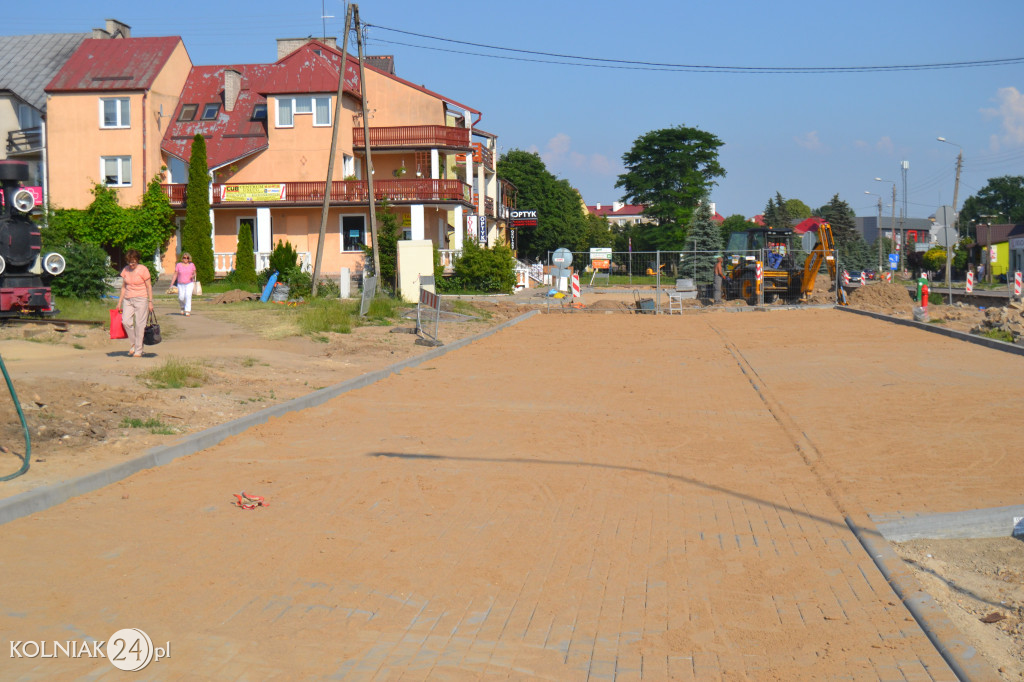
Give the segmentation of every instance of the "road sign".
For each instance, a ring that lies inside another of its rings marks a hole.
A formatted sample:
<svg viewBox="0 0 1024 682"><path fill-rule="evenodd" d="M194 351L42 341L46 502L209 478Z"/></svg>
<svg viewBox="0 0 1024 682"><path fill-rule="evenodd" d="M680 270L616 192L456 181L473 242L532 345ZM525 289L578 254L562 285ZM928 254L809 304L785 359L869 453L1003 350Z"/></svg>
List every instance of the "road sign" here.
<svg viewBox="0 0 1024 682"><path fill-rule="evenodd" d="M895 271L898 267L898 254L889 254L888 258L889 264L889 269Z"/></svg>
<svg viewBox="0 0 1024 682"><path fill-rule="evenodd" d="M552 262L561 267L567 267L571 265L573 261L572 253L569 249L563 248L559 248L552 254Z"/></svg>
<svg viewBox="0 0 1024 682"><path fill-rule="evenodd" d="M957 239L957 232L955 228L944 226L938 229L937 239L938 244L948 249L956 245Z"/></svg>
<svg viewBox="0 0 1024 682"><path fill-rule="evenodd" d="M952 206L944 205L938 208L935 215L935 221L937 225L947 226L951 226L955 224L955 212Z"/></svg>

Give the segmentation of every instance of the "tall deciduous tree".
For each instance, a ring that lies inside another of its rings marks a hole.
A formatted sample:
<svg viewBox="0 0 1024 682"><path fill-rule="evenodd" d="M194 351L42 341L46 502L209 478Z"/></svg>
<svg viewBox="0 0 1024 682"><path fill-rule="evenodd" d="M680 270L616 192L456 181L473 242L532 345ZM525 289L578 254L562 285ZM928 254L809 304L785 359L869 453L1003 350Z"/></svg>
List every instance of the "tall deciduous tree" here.
<svg viewBox="0 0 1024 682"><path fill-rule="evenodd" d="M959 213L959 222L962 230L968 229L972 222L979 223L1024 223L1024 176L1003 176L989 179L986 185L976 194L967 199Z"/></svg>
<svg viewBox="0 0 1024 682"><path fill-rule="evenodd" d="M188 171L188 178L185 221L182 230L182 250L189 252L196 267L197 279L205 284L212 282L215 274L213 246L211 237L212 225L210 220L209 177L205 140L201 134L196 134L193 141Z"/></svg>
<svg viewBox="0 0 1024 682"><path fill-rule="evenodd" d="M501 155L497 167L498 176L513 183L518 191L517 197L518 209L538 211L537 226L529 230L523 229L517 236L517 249L520 255L529 258L546 258L548 252L560 248L567 248L576 252L588 247L591 235L584 212L584 205L578 191L571 187L566 180L557 178L549 172L538 154L515 149Z"/></svg>
<svg viewBox="0 0 1024 682"><path fill-rule="evenodd" d="M646 215L653 217L657 224L644 228L646 248L681 249L686 247L686 225L702 197L709 194L717 178L726 176L726 172L718 162L718 148L724 144L715 135L696 128L679 125L646 133L635 140L631 150L622 156L626 172L620 175L615 186L623 190L623 200L629 203L644 205Z"/></svg>
<svg viewBox="0 0 1024 682"><path fill-rule="evenodd" d="M721 241L724 246L728 245L729 239L732 233L750 229L755 226L748 221L742 214L734 214L726 218L722 223L720 227Z"/></svg>

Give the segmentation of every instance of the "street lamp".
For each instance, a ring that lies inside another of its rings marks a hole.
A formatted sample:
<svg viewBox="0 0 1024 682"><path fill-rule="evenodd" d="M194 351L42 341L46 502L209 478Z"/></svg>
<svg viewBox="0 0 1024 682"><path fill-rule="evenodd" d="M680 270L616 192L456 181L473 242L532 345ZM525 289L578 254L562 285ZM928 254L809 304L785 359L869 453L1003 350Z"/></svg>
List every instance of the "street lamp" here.
<svg viewBox="0 0 1024 682"><path fill-rule="evenodd" d="M882 235L881 228L882 206L882 199L881 195L867 191L863 192L868 195L878 196L878 221L877 225L878 231L877 239L878 245L878 276L880 277L882 273L882 241L881 243Z"/></svg>
<svg viewBox="0 0 1024 682"><path fill-rule="evenodd" d="M957 161L952 209L957 231L957 239L959 242L959 220L957 212L957 207L958 191L963 159L962 148L959 144L949 141L944 137L940 136L935 139L941 142L955 146L959 149ZM952 250L947 242L946 284L951 293L950 277L952 256Z"/></svg>
<svg viewBox="0 0 1024 682"><path fill-rule="evenodd" d="M901 248L897 246L896 239L895 214L896 210L896 186L895 181L887 180L877 177L873 180L881 182L892 182L892 213L891 232L893 244L893 248L898 250ZM882 266L882 256L881 233L880 231L879 238L879 253L880 269ZM879 217L879 230L881 230L880 225L881 217Z"/></svg>

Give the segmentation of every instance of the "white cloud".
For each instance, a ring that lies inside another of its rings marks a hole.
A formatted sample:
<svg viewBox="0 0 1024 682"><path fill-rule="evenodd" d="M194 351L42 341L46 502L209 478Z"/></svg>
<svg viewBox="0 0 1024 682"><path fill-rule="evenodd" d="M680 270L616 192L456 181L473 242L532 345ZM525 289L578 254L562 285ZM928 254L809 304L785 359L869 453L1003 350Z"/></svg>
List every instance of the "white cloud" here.
<svg viewBox="0 0 1024 682"><path fill-rule="evenodd" d="M802 136L796 137L793 139L800 147L812 151L825 151L824 146L820 140L817 131L810 131Z"/></svg>
<svg viewBox="0 0 1024 682"><path fill-rule="evenodd" d="M544 151L540 154L546 165L552 171L561 169L592 172L603 175L609 175L614 174L613 164L606 156L599 154L584 154L573 150L571 137L565 133L559 133L547 141Z"/></svg>
<svg viewBox="0 0 1024 682"><path fill-rule="evenodd" d="M889 136L883 136L876 144L877 150L886 153L891 154L894 150L894 146L892 140Z"/></svg>
<svg viewBox="0 0 1024 682"><path fill-rule="evenodd" d="M981 112L988 117L1001 119L1003 131L1001 135L993 135L991 141L994 149L1002 145L1015 145L1024 144L1024 96L1013 86L998 89L995 99L998 105L996 108L982 109Z"/></svg>

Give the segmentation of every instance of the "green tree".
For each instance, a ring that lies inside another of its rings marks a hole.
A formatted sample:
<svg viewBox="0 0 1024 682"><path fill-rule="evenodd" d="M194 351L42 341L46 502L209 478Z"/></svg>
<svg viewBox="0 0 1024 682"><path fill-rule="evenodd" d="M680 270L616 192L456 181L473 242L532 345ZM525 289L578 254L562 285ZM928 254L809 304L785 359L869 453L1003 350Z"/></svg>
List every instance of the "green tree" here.
<svg viewBox="0 0 1024 682"><path fill-rule="evenodd" d="M755 226L752 223L748 222L744 216L740 214L735 214L726 218L720 226L721 242L726 247L733 232L738 232L745 231Z"/></svg>
<svg viewBox="0 0 1024 682"><path fill-rule="evenodd" d="M784 205L788 216L792 219L800 220L801 221L812 216L812 209L799 199L786 199Z"/></svg>
<svg viewBox="0 0 1024 682"><path fill-rule="evenodd" d="M240 226L238 232L234 272L232 276L233 280L237 285L245 287L255 286L257 278L251 228L249 224L243 222Z"/></svg>
<svg viewBox="0 0 1024 682"><path fill-rule="evenodd" d="M402 235L397 216L393 212L385 199L378 206L377 221L377 240L379 251L380 272L379 286L392 292L397 292L398 288L397 277L398 273L397 262L397 244ZM366 245L363 250L366 255L366 263L372 267L374 246Z"/></svg>
<svg viewBox="0 0 1024 682"><path fill-rule="evenodd" d="M976 235L970 229L970 225L978 223L1024 223L1024 176L1003 176L989 179L986 185L975 195L968 197L959 213L959 223L962 233L976 239Z"/></svg>
<svg viewBox="0 0 1024 682"><path fill-rule="evenodd" d="M836 193L828 204L821 207L820 212L823 219L830 223L835 241L840 267L853 270L868 268L877 260L877 250L873 259L870 248L855 227L855 214L846 202L840 199Z"/></svg>
<svg viewBox="0 0 1024 682"><path fill-rule="evenodd" d="M721 232L718 224L714 222L709 202L705 199L696 208L689 224L688 232L694 255L688 256L683 268L684 272L693 272L696 280L703 283L712 282L716 254L722 250Z"/></svg>
<svg viewBox="0 0 1024 682"><path fill-rule="evenodd" d="M787 208L787 202L778 191L774 200L770 198L763 213L764 221L765 225L777 229L784 229L792 227L791 217Z"/></svg>
<svg viewBox="0 0 1024 682"><path fill-rule="evenodd" d="M521 230L517 236L517 249L519 254L528 258L544 259L549 252L559 248L568 248L576 252L586 248L590 237L582 200L578 192L566 180L557 178L549 172L538 154L515 149L501 155L497 167L498 176L511 182L518 189L517 208L538 210L538 225L534 228Z"/></svg>
<svg viewBox="0 0 1024 682"><path fill-rule="evenodd" d="M197 133L193 140L188 172L188 182L186 192L186 211L184 224L182 228L182 250L190 253L196 268L198 280L205 284L212 282L215 274L213 246L211 237L212 225L210 220L209 183L209 171L207 163L206 145L202 135Z"/></svg>
<svg viewBox="0 0 1024 682"><path fill-rule="evenodd" d="M726 172L718 162L718 149L724 143L714 135L696 128L681 125L645 133L635 140L631 149L622 158L627 172L619 176L615 186L624 190L623 200L629 203L643 205L647 215L655 219L656 224L643 228L645 248L682 249L686 246L686 226L702 197L709 195L718 178L726 176Z"/></svg>
<svg viewBox="0 0 1024 682"><path fill-rule="evenodd" d="M586 233L585 247L612 247L615 240L615 236L607 219L601 216L598 216L587 213L585 217Z"/></svg>
<svg viewBox="0 0 1024 682"><path fill-rule="evenodd" d="M453 266L454 272L454 287L461 290L503 293L511 293L515 285L515 261L509 248L501 245L489 249L478 245L472 240L465 244L461 257L457 258Z"/></svg>
<svg viewBox="0 0 1024 682"><path fill-rule="evenodd" d="M127 210L122 230L113 244L125 250L136 249L146 257L157 255L165 249L175 230L174 212L161 185L159 177L155 177L150 181L140 204Z"/></svg>

